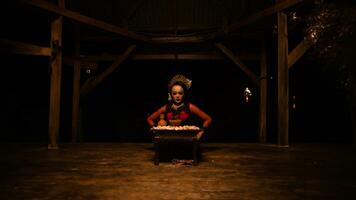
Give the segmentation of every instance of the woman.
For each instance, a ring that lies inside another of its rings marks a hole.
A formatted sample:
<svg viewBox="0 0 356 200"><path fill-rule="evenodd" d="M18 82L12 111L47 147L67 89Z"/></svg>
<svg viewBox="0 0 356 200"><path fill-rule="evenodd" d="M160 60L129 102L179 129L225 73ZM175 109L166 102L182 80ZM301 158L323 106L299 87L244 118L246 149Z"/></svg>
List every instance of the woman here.
<svg viewBox="0 0 356 200"><path fill-rule="evenodd" d="M172 79L169 85L169 103L161 107L157 111L150 115L147 119L148 124L152 127L156 125L155 121L158 119L161 114L164 114L164 118L169 125L181 126L182 125L191 125L191 114L195 114L201 119L203 123L201 131L197 135L198 140L203 136L204 132L209 126L212 120L210 116L200 109L195 105L189 102L187 102L185 98L187 94L187 90L191 87L191 80L187 79L182 75L175 75Z"/></svg>

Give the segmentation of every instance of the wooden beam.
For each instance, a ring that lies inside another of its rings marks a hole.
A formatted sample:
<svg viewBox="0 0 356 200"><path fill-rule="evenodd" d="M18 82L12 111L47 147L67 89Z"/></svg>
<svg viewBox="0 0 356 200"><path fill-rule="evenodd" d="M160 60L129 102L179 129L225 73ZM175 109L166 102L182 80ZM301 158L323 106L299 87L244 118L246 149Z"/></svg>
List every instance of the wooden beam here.
<svg viewBox="0 0 356 200"><path fill-rule="evenodd" d="M145 54L136 54L131 57L134 60L190 60L222 60L226 58L214 51L211 52L207 52L187 53L181 53L175 54L171 53ZM116 59L119 55L102 54L104 55L92 56L70 57L64 57L64 62L72 66L75 60L80 60L82 63L83 68L83 63L87 63L86 66L91 65L96 65L96 62L105 61L112 61ZM256 61L260 60L260 56L252 54L248 52L238 52L233 55L239 55L240 60L249 60Z"/></svg>
<svg viewBox="0 0 356 200"><path fill-rule="evenodd" d="M249 77L255 85L259 86L259 84L258 77L242 62L238 57L234 55L234 53L227 48L222 44L220 43L216 43L215 45L231 60Z"/></svg>
<svg viewBox="0 0 356 200"><path fill-rule="evenodd" d="M144 32L169 32L171 35L175 30L182 31L193 31L197 32L212 31L216 30L216 26L204 26L198 25L192 26L194 25L182 26L177 26L177 27L173 25L161 26L151 26L147 25L145 26L139 25L141 26L136 26L132 25L131 27L130 25L130 30Z"/></svg>
<svg viewBox="0 0 356 200"><path fill-rule="evenodd" d="M84 84L81 90L81 95L83 96L90 92L93 89L108 76L114 71L115 71L122 62L126 60L131 53L136 47L136 45L130 45L132 46L128 47L126 51L116 59L112 65L110 66L103 72L97 77L93 79L88 79Z"/></svg>
<svg viewBox="0 0 356 200"><path fill-rule="evenodd" d="M188 53L168 54L137 54L133 56L134 61L135 60L176 60L174 59L181 60L221 60L225 59L224 57L219 54L215 52L206 52L204 53ZM247 53L234 53L234 55L242 55L239 57L243 60L259 60L260 58L256 55L251 54Z"/></svg>
<svg viewBox="0 0 356 200"><path fill-rule="evenodd" d="M277 2L276 4L265 9L261 11L251 15L248 17L230 25L228 29L228 32L232 32L235 31L243 26L250 24L260 19L262 19L268 16L270 16L278 12L288 8L294 5L303 1L304 0L285 0L283 1Z"/></svg>
<svg viewBox="0 0 356 200"><path fill-rule="evenodd" d="M278 15L278 82L278 140L278 144L281 146L288 146L289 142L288 136L289 132L289 87L288 54L288 40L287 19L287 15L283 13L279 12Z"/></svg>
<svg viewBox="0 0 356 200"><path fill-rule="evenodd" d="M62 43L62 35L63 17L59 16L52 22L51 27L51 48L53 53L51 59L50 64L51 70L50 97L49 120L49 140L48 149L58 149L58 139L60 123L60 104L61 82L62 60L62 49L61 51ZM64 0L59 0L59 5L64 8Z"/></svg>
<svg viewBox="0 0 356 200"><path fill-rule="evenodd" d="M156 37L152 38L152 41L156 43L165 43L163 44L170 43L200 43L205 41L205 39L204 37L194 36L178 37L180 36L172 36L170 37Z"/></svg>
<svg viewBox="0 0 356 200"><path fill-rule="evenodd" d="M48 47L43 47L36 45L26 43L15 41L8 40L4 39L0 39L0 51L4 53L21 54L27 55L44 56L51 56L51 53L52 49Z"/></svg>
<svg viewBox="0 0 356 200"><path fill-rule="evenodd" d="M80 101L80 88L81 68L81 62L80 60L76 60L74 61L73 72L73 81L72 102L72 136L71 141L73 142L77 142L78 140L79 126L79 121ZM75 40L74 49L74 53L76 57L80 55L80 31L79 26L78 24L74 24L74 31L75 37L74 35Z"/></svg>
<svg viewBox="0 0 356 200"><path fill-rule="evenodd" d="M217 54L192 54L186 53L188 54L137 54L133 56L133 60L220 60L224 59L223 57Z"/></svg>
<svg viewBox="0 0 356 200"><path fill-rule="evenodd" d="M288 68L291 68L305 53L313 44L309 39L306 38L298 44L291 52L288 56Z"/></svg>
<svg viewBox="0 0 356 200"><path fill-rule="evenodd" d="M222 36L230 32L234 32L242 27L250 24L256 21L272 15L278 12L288 8L294 5L303 1L305 0L282 0L280 1L279 1L275 4L261 11L255 13L232 24L223 30L217 32L210 35L211 36L206 37L206 40L213 39L217 37Z"/></svg>
<svg viewBox="0 0 356 200"><path fill-rule="evenodd" d="M261 51L260 70L260 83L259 94L260 92L259 99L259 141L262 143L266 143L267 129L267 53L265 45L265 43L263 43Z"/></svg>
<svg viewBox="0 0 356 200"><path fill-rule="evenodd" d="M200 43L205 42L205 37L199 36L169 36L165 37L154 37L150 40L154 43L157 44L184 43ZM83 41L96 42L111 42L120 38L116 37L106 36L97 37L99 36L95 36L93 37L88 37L82 38Z"/></svg>
<svg viewBox="0 0 356 200"><path fill-rule="evenodd" d="M34 6L63 16L81 23L93 26L110 32L118 34L122 36L136 40L148 42L150 41L150 39L146 37L127 30L128 29L121 28L105 22L86 16L81 14L55 5L47 2L43 0L22 0L26 3Z"/></svg>

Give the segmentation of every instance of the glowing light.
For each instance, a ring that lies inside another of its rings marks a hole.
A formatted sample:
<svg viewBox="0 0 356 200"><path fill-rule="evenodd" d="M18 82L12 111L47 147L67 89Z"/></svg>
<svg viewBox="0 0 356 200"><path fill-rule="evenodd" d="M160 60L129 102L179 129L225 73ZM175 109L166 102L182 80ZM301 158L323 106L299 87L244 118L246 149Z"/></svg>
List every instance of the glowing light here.
<svg viewBox="0 0 356 200"><path fill-rule="evenodd" d="M296 12L292 12L290 15L292 20L295 21L299 20L301 18L299 17L298 17Z"/></svg>
<svg viewBox="0 0 356 200"><path fill-rule="evenodd" d="M311 33L310 32L310 37L314 39L317 37L317 33L315 31Z"/></svg>
<svg viewBox="0 0 356 200"><path fill-rule="evenodd" d="M309 38L308 36L309 40L310 40L314 43L316 43L318 39L319 33L316 29L310 29L309 32Z"/></svg>
<svg viewBox="0 0 356 200"><path fill-rule="evenodd" d="M252 94L248 87L246 87L244 91L244 96L245 102L249 102L249 98L253 95Z"/></svg>

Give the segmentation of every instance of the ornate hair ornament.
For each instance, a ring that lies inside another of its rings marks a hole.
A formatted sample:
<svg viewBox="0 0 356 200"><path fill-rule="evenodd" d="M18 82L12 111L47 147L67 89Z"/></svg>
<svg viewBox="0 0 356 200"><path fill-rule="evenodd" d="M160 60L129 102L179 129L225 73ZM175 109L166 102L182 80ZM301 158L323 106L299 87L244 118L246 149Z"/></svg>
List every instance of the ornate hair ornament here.
<svg viewBox="0 0 356 200"><path fill-rule="evenodd" d="M181 82L185 85L187 90L189 90L192 84L192 80L191 80L187 78L184 75L178 74L174 76L171 80L169 86L170 87L176 83L177 82Z"/></svg>

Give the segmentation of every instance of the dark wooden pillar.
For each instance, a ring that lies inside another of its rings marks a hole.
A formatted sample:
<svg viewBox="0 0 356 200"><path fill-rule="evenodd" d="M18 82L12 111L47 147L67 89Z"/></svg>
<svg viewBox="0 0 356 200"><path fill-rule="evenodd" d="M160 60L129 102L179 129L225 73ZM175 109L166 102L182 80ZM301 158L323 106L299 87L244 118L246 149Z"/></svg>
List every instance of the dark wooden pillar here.
<svg viewBox="0 0 356 200"><path fill-rule="evenodd" d="M79 59L75 59L73 69L73 87L72 108L72 137L71 141L73 142L77 142L78 138L79 128L79 121L80 101L80 87L81 63ZM80 54L80 35L79 24L74 24L75 44L74 43L75 48L74 53L76 58L79 58Z"/></svg>
<svg viewBox="0 0 356 200"><path fill-rule="evenodd" d="M289 86L288 81L289 77L288 70L288 42L287 19L287 15L279 11L278 16L278 145L283 146L288 146L289 142L288 136L289 124Z"/></svg>
<svg viewBox="0 0 356 200"><path fill-rule="evenodd" d="M263 42L261 51L260 72L260 86L259 91L260 95L259 110L259 141L262 143L266 143L267 125L267 61L266 48L264 43Z"/></svg>
<svg viewBox="0 0 356 200"><path fill-rule="evenodd" d="M62 58L62 53L61 49L62 45L62 31L63 17L59 16L52 22L51 27L51 44L52 54L50 62L50 79L51 77L50 86L50 97L49 120L49 140L48 149L58 149L58 138L60 123L60 102L61 80ZM59 0L59 6L64 7L64 0Z"/></svg>

